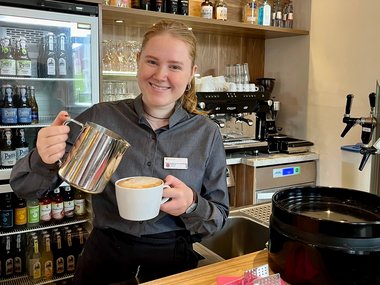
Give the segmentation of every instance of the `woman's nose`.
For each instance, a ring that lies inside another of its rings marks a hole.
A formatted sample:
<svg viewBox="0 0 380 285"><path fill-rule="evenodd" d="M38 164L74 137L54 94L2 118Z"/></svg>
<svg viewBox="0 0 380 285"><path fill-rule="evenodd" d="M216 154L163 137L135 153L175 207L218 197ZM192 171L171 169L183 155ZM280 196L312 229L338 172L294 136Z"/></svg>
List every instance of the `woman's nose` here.
<svg viewBox="0 0 380 285"><path fill-rule="evenodd" d="M155 70L155 71L154 75L156 79L163 80L167 78L167 76L168 72L166 67L161 66L159 67Z"/></svg>

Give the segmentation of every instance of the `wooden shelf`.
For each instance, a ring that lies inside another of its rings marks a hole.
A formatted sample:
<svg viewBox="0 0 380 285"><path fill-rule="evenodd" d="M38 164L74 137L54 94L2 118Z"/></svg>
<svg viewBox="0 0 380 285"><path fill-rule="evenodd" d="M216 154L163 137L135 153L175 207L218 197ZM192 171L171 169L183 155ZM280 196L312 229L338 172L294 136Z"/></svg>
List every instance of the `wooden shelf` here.
<svg viewBox="0 0 380 285"><path fill-rule="evenodd" d="M129 8L125 8L110 6L103 6L102 10L103 24L116 25L127 25L130 27L146 27L155 23L161 19L172 19L181 21L191 27L195 33L209 33L221 35L251 37L249 38L269 39L285 37L301 36L308 35L309 31L295 29L281 28L269 26L261 26L232 21L223 21L211 19L204 19L199 17L178 15ZM123 23L116 23L115 20L123 20Z"/></svg>

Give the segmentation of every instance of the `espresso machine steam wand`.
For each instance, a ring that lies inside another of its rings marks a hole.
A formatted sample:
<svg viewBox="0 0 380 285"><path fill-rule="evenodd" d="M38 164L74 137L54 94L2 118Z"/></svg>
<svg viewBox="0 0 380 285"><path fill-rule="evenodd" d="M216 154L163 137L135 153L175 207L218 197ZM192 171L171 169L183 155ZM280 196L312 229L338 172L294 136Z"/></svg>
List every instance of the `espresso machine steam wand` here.
<svg viewBox="0 0 380 285"><path fill-rule="evenodd" d="M372 145L374 146L369 146L375 128L377 123L377 118L375 117L376 93L370 93L369 96L370 109L370 113L368 117L353 118L352 119L350 115L352 102L354 96L351 94L347 95L347 98L343 123L347 124L340 137L344 137L353 126L357 125L361 125L362 127L361 139L363 144L361 147L360 152L363 156L359 168L361 172L364 168L371 154L380 154L380 138Z"/></svg>

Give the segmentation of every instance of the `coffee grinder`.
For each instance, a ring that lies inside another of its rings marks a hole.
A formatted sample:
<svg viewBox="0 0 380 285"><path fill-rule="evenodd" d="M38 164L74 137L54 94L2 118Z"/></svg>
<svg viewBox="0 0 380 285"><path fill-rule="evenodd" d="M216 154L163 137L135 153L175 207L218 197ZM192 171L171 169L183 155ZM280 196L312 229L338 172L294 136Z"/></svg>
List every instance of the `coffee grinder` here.
<svg viewBox="0 0 380 285"><path fill-rule="evenodd" d="M278 135L278 130L276 126L276 119L278 112L280 109L280 102L270 99L265 101L261 101L256 114L256 139L262 141L266 140L272 136ZM263 89L271 94L273 90L275 82L275 78L257 78L257 84Z"/></svg>

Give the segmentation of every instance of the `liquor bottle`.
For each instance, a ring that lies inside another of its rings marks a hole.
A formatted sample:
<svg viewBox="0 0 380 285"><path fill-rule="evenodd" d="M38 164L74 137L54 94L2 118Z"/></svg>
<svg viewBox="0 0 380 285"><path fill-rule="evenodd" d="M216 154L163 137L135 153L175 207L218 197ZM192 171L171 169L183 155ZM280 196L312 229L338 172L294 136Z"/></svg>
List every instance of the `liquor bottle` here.
<svg viewBox="0 0 380 285"><path fill-rule="evenodd" d="M228 11L226 3L225 4L224 0L217 0L215 3L214 14L215 12L215 19L220 20L226 21L227 19L227 13Z"/></svg>
<svg viewBox="0 0 380 285"><path fill-rule="evenodd" d="M32 68L31 59L28 52L27 47L26 38L24 37L20 37L19 42L18 40L19 48L16 57L15 56L16 62L16 75L18 76L27 77L31 77L32 73Z"/></svg>
<svg viewBox="0 0 380 285"><path fill-rule="evenodd" d="M151 2L153 1L149 0L141 0L140 6L140 10L141 9L148 11L148 10L152 10L152 6L153 6Z"/></svg>
<svg viewBox="0 0 380 285"><path fill-rule="evenodd" d="M28 155L29 151L29 146L26 140L25 135L25 129L23 128L17 128L15 131L15 137L14 144L16 152L16 160L18 160Z"/></svg>
<svg viewBox="0 0 380 285"><path fill-rule="evenodd" d="M27 214L28 218L27 220L29 225L33 226L38 224L40 220L40 218L39 213L40 215L39 203L38 199L28 199L27 202Z"/></svg>
<svg viewBox="0 0 380 285"><path fill-rule="evenodd" d="M86 202L85 195L82 191L78 189L74 189L74 214L77 216L81 216L86 214Z"/></svg>
<svg viewBox="0 0 380 285"><path fill-rule="evenodd" d="M63 187L64 189L64 197L63 195L64 201L64 214L66 218L70 218L74 217L74 212L75 204L73 192L70 186Z"/></svg>
<svg viewBox="0 0 380 285"><path fill-rule="evenodd" d="M166 12L168 13L175 14L179 14L179 0L166 0Z"/></svg>
<svg viewBox="0 0 380 285"><path fill-rule="evenodd" d="M58 45L57 68L58 66L57 71L58 77L67 77L68 72L67 57L67 45L66 36L64 33L60 33L58 37Z"/></svg>
<svg viewBox="0 0 380 285"><path fill-rule="evenodd" d="M17 116L17 107L14 105L13 100L14 91L12 85L6 84L2 86L2 91L4 100L3 101L3 105L1 110L1 114L2 124L7 125L13 125L17 124L18 121Z"/></svg>
<svg viewBox="0 0 380 285"><path fill-rule="evenodd" d="M60 190L59 188L55 188L53 194L51 198L52 202L52 216L53 220L59 221L63 219L64 217L64 207L63 198L60 192Z"/></svg>
<svg viewBox="0 0 380 285"><path fill-rule="evenodd" d="M47 36L47 48L46 57L44 61L46 64L46 72L44 77L56 77L57 73L56 72L57 66L56 47L55 43L56 39L55 35L53 33L49 32Z"/></svg>
<svg viewBox="0 0 380 285"><path fill-rule="evenodd" d="M187 15L185 16L189 15L189 0L179 0L178 5L178 10L180 15Z"/></svg>
<svg viewBox="0 0 380 285"><path fill-rule="evenodd" d="M285 27L288 28L293 28L294 13L293 12L293 3L291 0L288 4L287 9L287 18L285 23Z"/></svg>
<svg viewBox="0 0 380 285"><path fill-rule="evenodd" d="M248 0L246 4L244 5L243 10L243 14L242 12L243 18L242 20L244 23L257 24L257 10L256 1L254 0Z"/></svg>
<svg viewBox="0 0 380 285"><path fill-rule="evenodd" d="M53 231L52 236L53 234L53 246L52 244L53 252L53 268L54 276L59 276L64 274L65 272L65 257L64 250L62 246L62 238L61 234L59 230L55 230L57 231Z"/></svg>
<svg viewBox="0 0 380 285"><path fill-rule="evenodd" d="M0 257L1 261L1 272L2 277L7 278L9 278L13 276L14 272L14 264L12 248L12 240L11 236L7 235L9 236L4 236L2 239L1 249L1 253Z"/></svg>
<svg viewBox="0 0 380 285"><path fill-rule="evenodd" d="M17 116L18 124L31 124L32 120L32 118L30 102L29 97L28 99L27 86L25 85L19 85L17 89L18 101L19 101L17 105Z"/></svg>
<svg viewBox="0 0 380 285"><path fill-rule="evenodd" d="M16 234L15 236L14 245L15 243L14 250L14 273L17 274L24 274L26 271L26 254L25 250L26 246L25 241L25 235L21 234Z"/></svg>
<svg viewBox="0 0 380 285"><path fill-rule="evenodd" d="M201 3L201 17L207 19L212 19L213 17L213 5L211 1L209 0L203 0L205 1Z"/></svg>
<svg viewBox="0 0 380 285"><path fill-rule="evenodd" d="M40 221L44 223L45 222L50 222L52 218L52 203L48 193L46 193L43 197L39 199L40 218Z"/></svg>
<svg viewBox="0 0 380 285"><path fill-rule="evenodd" d="M280 1L281 0L276 0L276 2L274 4L274 8L272 14L272 25L276 27L283 27L282 17L283 19L282 12L282 7Z"/></svg>
<svg viewBox="0 0 380 285"><path fill-rule="evenodd" d="M14 226L14 211L12 198L12 193L2 193L0 197L0 210L1 216L0 214L1 219L0 223L2 229L7 230L12 229Z"/></svg>
<svg viewBox="0 0 380 285"><path fill-rule="evenodd" d="M15 165L16 161L16 151L13 145L12 140L12 130L8 128L7 128L3 130L2 135L2 143L0 151L1 163L2 167L12 167Z"/></svg>
<svg viewBox="0 0 380 285"><path fill-rule="evenodd" d="M16 197L15 196L14 210L15 222L15 226L18 227L24 227L27 223L27 211L26 200L22 198Z"/></svg>
<svg viewBox="0 0 380 285"><path fill-rule="evenodd" d="M51 238L50 234L46 233L42 235L42 239L41 260L41 269L42 267L41 273L42 277L46 279L52 279L53 275L53 261L54 259L53 254L51 248Z"/></svg>
<svg viewBox="0 0 380 285"><path fill-rule="evenodd" d="M35 97L35 87L33 86L29 86L29 97L31 110L32 124L38 124L39 122L39 109L38 104Z"/></svg>
<svg viewBox="0 0 380 285"><path fill-rule="evenodd" d="M155 3L155 11L159 12L163 12L165 11L164 9L164 5L163 0L156 0Z"/></svg>
<svg viewBox="0 0 380 285"><path fill-rule="evenodd" d="M66 262L66 273L72 273L75 271L76 265L76 252L73 243L72 231L71 229L67 229L65 233L65 248L66 258L65 256Z"/></svg>
<svg viewBox="0 0 380 285"><path fill-rule="evenodd" d="M271 7L268 3L267 0L264 0L264 2L262 8L262 25L265 26L270 26L271 24Z"/></svg>
<svg viewBox="0 0 380 285"><path fill-rule="evenodd" d="M31 279L36 280L40 279L41 277L41 264L40 259L41 257L39 249L39 245L38 236L36 235L32 235L29 247L27 259L27 264L28 274Z"/></svg>
<svg viewBox="0 0 380 285"><path fill-rule="evenodd" d="M6 35L3 39L2 44L2 51L0 59L0 76L16 76L16 60L14 59L13 52L13 48L11 42L11 37L7 36Z"/></svg>
<svg viewBox="0 0 380 285"><path fill-rule="evenodd" d="M131 7L133 8L140 9L141 8L140 4L140 0L131 0Z"/></svg>
<svg viewBox="0 0 380 285"><path fill-rule="evenodd" d="M39 46L39 50L37 60L37 74L39 78L41 78L45 77L46 71L46 62L45 62L47 46L47 36L42 36L40 39Z"/></svg>

